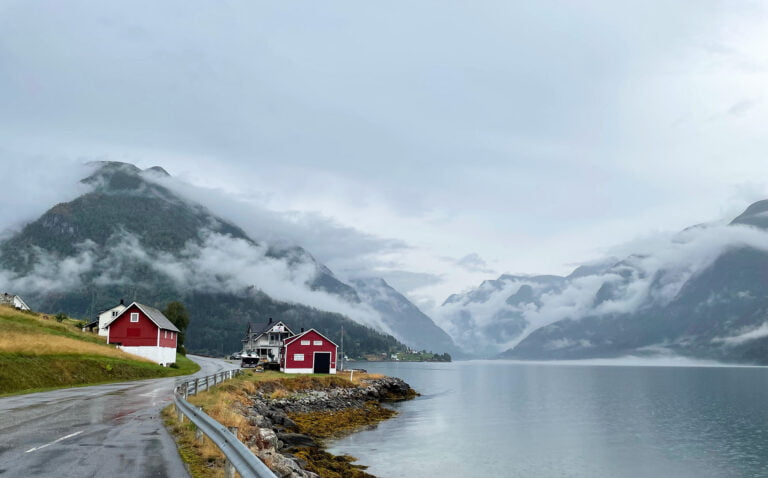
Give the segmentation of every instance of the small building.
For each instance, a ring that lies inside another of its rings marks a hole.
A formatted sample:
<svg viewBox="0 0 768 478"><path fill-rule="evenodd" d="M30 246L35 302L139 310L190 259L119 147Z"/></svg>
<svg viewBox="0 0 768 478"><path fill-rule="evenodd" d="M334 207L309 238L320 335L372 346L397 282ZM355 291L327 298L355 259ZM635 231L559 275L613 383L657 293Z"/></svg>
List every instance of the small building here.
<svg viewBox="0 0 768 478"><path fill-rule="evenodd" d="M245 338L242 340L243 346L242 355L256 355L259 359L259 363L264 364L281 364L280 355L285 340L290 337L295 335L293 331L281 321L274 322L270 317L268 322L260 325L249 323L246 332Z"/></svg>
<svg viewBox="0 0 768 478"><path fill-rule="evenodd" d="M97 319L87 324L83 327L83 331L87 330L91 332L97 327L98 335L103 336L107 336L107 325L115 319L126 307L123 299L122 298L119 304L109 309L99 312Z"/></svg>
<svg viewBox="0 0 768 478"><path fill-rule="evenodd" d="M21 297L13 294L3 293L0 297L0 304L8 305L20 310L24 310L28 311L31 310Z"/></svg>
<svg viewBox="0 0 768 478"><path fill-rule="evenodd" d="M281 354L281 371L288 373L326 373L335 374L337 361L337 345L314 329L309 330L288 338L284 342L283 350Z"/></svg>
<svg viewBox="0 0 768 478"><path fill-rule="evenodd" d="M164 366L168 366L176 361L176 349L179 330L157 309L137 302L133 302L116 315L106 326L107 332L107 342L115 345L126 352L146 358Z"/></svg>

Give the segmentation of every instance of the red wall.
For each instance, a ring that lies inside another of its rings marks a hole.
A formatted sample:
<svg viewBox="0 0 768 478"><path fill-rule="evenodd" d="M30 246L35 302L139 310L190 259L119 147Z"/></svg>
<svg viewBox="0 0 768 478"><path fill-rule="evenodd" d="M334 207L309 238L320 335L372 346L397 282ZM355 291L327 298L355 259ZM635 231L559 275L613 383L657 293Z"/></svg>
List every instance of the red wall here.
<svg viewBox="0 0 768 478"><path fill-rule="evenodd" d="M313 330L312 330L295 339L285 346L285 352L282 357L285 362L284 368L314 368L313 357L314 352L331 352L331 360L330 369L336 368L336 353L337 349L336 345ZM294 354L304 354L305 358L303 362L293 360ZM323 345L311 345L315 340L322 340ZM301 345L301 340L310 340L310 345Z"/></svg>
<svg viewBox="0 0 768 478"><path fill-rule="evenodd" d="M165 347L169 347L176 348L177 344L177 334L176 332L161 330L160 333L160 346ZM167 333L167 338L165 337Z"/></svg>
<svg viewBox="0 0 768 478"><path fill-rule="evenodd" d="M124 346L157 346L158 328L141 310L138 306L133 305L124 311L109 327L109 343L118 343ZM164 331L160 330L160 342L161 346L170 347L176 347L176 333L171 337L164 339ZM130 322L130 315L136 311L139 315L139 323Z"/></svg>

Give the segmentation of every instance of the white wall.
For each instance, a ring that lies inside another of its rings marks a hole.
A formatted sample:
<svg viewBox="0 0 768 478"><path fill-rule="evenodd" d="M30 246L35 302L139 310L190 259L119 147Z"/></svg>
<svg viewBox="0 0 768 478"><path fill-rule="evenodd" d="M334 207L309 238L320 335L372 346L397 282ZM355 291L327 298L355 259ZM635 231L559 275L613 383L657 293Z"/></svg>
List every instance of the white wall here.
<svg viewBox="0 0 768 478"><path fill-rule="evenodd" d="M164 366L171 364L176 362L176 349L171 347L141 346L117 346L122 350L131 354L146 358Z"/></svg>
<svg viewBox="0 0 768 478"><path fill-rule="evenodd" d="M120 304L112 308L101 313L99 316L98 335L103 336L107 336L108 332L105 326L114 319L112 312L114 311L118 314L124 310L127 306Z"/></svg>

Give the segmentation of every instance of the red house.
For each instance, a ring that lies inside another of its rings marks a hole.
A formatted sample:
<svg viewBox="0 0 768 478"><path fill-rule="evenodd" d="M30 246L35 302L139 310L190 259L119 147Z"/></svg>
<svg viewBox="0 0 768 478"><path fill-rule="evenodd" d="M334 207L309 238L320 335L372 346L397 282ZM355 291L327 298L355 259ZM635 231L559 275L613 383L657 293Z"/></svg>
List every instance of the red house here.
<svg viewBox="0 0 768 478"><path fill-rule="evenodd" d="M314 329L296 335L285 339L281 355L281 371L288 373L336 373L337 345Z"/></svg>
<svg viewBox="0 0 768 478"><path fill-rule="evenodd" d="M117 345L121 349L129 353L149 359L164 366L175 363L176 357L177 338L179 331L158 309L142 304L133 302L106 325L107 331L108 343Z"/></svg>

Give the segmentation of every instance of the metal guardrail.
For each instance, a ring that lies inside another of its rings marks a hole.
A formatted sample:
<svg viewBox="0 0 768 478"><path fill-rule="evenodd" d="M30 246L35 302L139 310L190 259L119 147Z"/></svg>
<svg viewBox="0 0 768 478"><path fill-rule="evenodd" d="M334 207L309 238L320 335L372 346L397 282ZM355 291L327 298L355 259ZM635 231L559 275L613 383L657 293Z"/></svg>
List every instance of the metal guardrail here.
<svg viewBox="0 0 768 478"><path fill-rule="evenodd" d="M232 370L213 375L183 382L176 387L174 401L180 422L185 415L197 428L198 437L207 436L224 454L226 458L225 469L225 478L234 478L235 468L242 478L276 478L275 474L240 441L237 436L237 427L231 427L227 428L206 414L199 408L194 406L184 399L188 396L196 394L200 391L206 390L215 385L242 373L240 370Z"/></svg>

